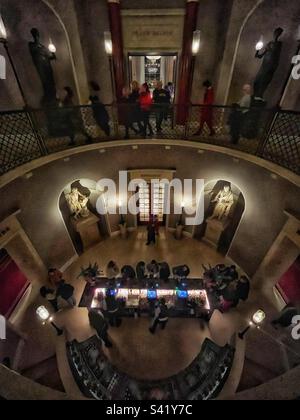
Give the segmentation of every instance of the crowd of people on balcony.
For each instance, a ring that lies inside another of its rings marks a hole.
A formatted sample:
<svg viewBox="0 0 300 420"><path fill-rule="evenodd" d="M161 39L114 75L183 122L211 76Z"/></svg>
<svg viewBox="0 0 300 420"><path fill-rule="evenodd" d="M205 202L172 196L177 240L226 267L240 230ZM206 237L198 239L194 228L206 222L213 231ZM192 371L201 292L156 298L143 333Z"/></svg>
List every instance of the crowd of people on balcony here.
<svg viewBox="0 0 300 420"><path fill-rule="evenodd" d="M123 90L123 96L118 107L119 113L119 123L125 126L125 139L129 139L130 131L131 129L135 134L139 134L145 137L154 135L154 130L150 120L151 112L155 112L156 122L156 130L157 134L162 133L162 125L164 120L167 120L169 113L171 102L171 90L173 86L171 83L164 88L161 81L156 82L154 90L152 95L148 82L139 86L139 82L135 81L132 84L131 89L126 86Z"/></svg>
<svg viewBox="0 0 300 420"><path fill-rule="evenodd" d="M161 134L164 128L164 122L173 117L172 103L174 98L174 85L170 82L164 87L162 81L156 81L150 86L147 82L140 85L137 81L133 81L130 87L123 87L122 96L118 101L117 108L118 125L126 127L124 139L129 139L131 134L145 138ZM258 127L252 128L251 123L251 113L253 97L251 84L244 84L243 93L239 102L233 103L229 112L229 116L225 122L228 126L232 144L237 145L241 137L254 138ZM75 107L75 96L71 87L67 86L63 89L65 93L60 102L60 135L67 135L70 139L70 146L75 146L75 138L78 133L85 138L86 144L92 143L93 139L87 128L80 108ZM203 100L199 104L200 108L198 118L199 128L193 135L198 138L208 129L210 136L215 136L217 128L216 120L218 111L215 107L215 92L211 81L207 80L203 82L204 94ZM88 104L91 108L94 122L108 138L111 134L111 117L106 106L100 101L100 86L92 80L90 86L91 93L88 100ZM153 118L156 126L153 126Z"/></svg>

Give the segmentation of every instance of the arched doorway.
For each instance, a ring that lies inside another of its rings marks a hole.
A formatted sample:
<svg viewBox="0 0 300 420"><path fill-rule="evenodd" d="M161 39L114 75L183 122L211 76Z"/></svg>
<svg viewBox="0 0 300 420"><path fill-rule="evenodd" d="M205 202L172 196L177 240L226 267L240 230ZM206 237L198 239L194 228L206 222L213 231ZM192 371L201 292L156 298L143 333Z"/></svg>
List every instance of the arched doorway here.
<svg viewBox="0 0 300 420"><path fill-rule="evenodd" d="M245 200L243 194L237 186L225 180L214 180L206 184L204 188L204 222L195 228L194 237L197 239L204 241L218 250L221 254L226 255L229 250L245 209Z"/></svg>

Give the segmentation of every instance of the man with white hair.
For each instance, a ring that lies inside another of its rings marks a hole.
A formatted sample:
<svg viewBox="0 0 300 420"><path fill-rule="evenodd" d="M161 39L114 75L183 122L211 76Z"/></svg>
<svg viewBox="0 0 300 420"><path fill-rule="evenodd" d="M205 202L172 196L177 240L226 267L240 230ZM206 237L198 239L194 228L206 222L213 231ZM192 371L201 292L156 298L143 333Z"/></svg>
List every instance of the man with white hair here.
<svg viewBox="0 0 300 420"><path fill-rule="evenodd" d="M243 96L239 103L239 104L242 109L242 113L244 114L248 113L251 105L252 92L252 88L250 84L245 84L243 87Z"/></svg>

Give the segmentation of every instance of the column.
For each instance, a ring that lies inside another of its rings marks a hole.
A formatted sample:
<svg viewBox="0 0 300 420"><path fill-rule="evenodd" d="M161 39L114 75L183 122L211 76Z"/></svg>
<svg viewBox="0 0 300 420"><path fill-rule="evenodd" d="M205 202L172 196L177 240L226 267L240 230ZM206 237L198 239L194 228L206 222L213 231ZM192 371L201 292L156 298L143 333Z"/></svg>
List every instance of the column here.
<svg viewBox="0 0 300 420"><path fill-rule="evenodd" d="M178 100L179 110L178 108L177 123L180 124L185 124L188 114L188 109L187 105L190 101L191 87L193 77L192 73L193 69L193 58L192 51L193 33L197 27L199 0L187 0L185 21L184 28L183 43L180 67L179 77Z"/></svg>
<svg viewBox="0 0 300 420"><path fill-rule="evenodd" d="M108 0L108 9L112 39L113 49L113 53L112 58L114 75L115 79L116 93L117 100L122 97L122 90L125 84L124 63L123 40L120 0Z"/></svg>
<svg viewBox="0 0 300 420"><path fill-rule="evenodd" d="M33 247L29 239L25 233L21 230L18 235L6 244L5 248L9 255L29 281L35 290L39 289L41 285L47 283L47 272L45 267L39 256L36 251Z"/></svg>

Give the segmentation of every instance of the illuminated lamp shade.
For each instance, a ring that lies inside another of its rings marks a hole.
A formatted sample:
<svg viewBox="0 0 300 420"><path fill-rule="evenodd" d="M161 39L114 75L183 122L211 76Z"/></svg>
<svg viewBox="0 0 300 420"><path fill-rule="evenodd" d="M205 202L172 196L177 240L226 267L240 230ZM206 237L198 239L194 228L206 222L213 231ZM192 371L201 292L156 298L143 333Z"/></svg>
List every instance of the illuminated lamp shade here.
<svg viewBox="0 0 300 420"><path fill-rule="evenodd" d="M50 41L48 48L51 53L55 54L57 50L56 49L55 45L52 43L51 38Z"/></svg>
<svg viewBox="0 0 300 420"><path fill-rule="evenodd" d="M264 311L263 310L259 310L254 314L252 319L254 324L257 325L258 325L262 324L266 317L266 315Z"/></svg>
<svg viewBox="0 0 300 420"><path fill-rule="evenodd" d="M196 30L195 32L194 30L193 36L192 49L192 53L193 55L197 55L199 53L201 42L201 32L200 30Z"/></svg>
<svg viewBox="0 0 300 420"><path fill-rule="evenodd" d="M260 51L262 48L263 50L264 44L263 36L262 35L259 41L258 41L255 48L256 48L256 51Z"/></svg>
<svg viewBox="0 0 300 420"><path fill-rule="evenodd" d="M105 32L104 33L104 44L105 50L107 55L112 55L113 53L113 48L111 32L107 31Z"/></svg>
<svg viewBox="0 0 300 420"><path fill-rule="evenodd" d="M7 33L2 17L0 13L0 41L6 41L7 39Z"/></svg>
<svg viewBox="0 0 300 420"><path fill-rule="evenodd" d="M48 320L50 318L50 314L48 310L43 306L41 306L37 308L36 313L40 320L44 322Z"/></svg>

